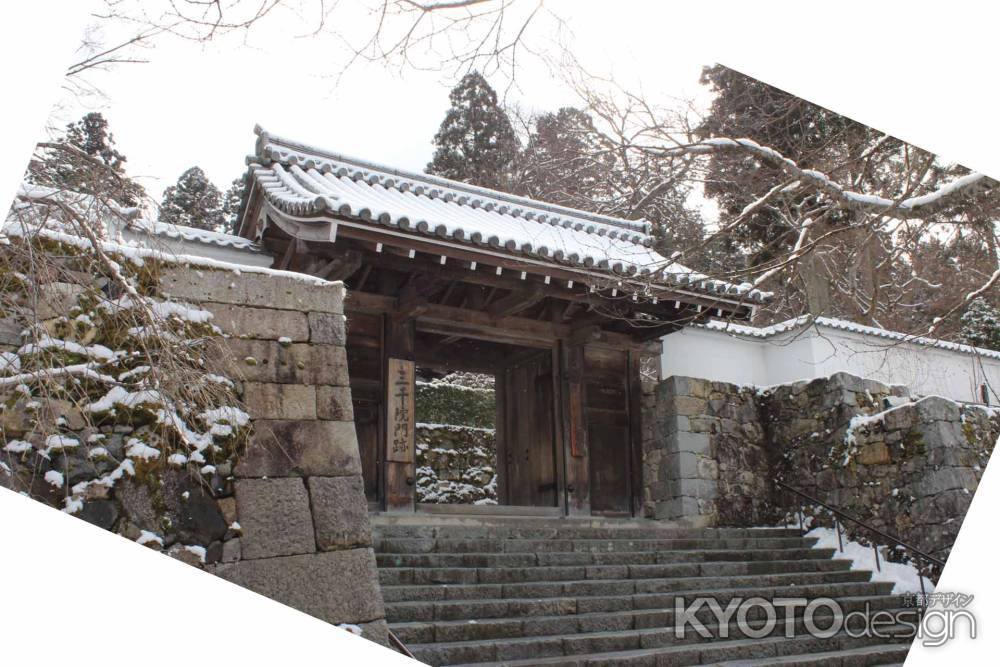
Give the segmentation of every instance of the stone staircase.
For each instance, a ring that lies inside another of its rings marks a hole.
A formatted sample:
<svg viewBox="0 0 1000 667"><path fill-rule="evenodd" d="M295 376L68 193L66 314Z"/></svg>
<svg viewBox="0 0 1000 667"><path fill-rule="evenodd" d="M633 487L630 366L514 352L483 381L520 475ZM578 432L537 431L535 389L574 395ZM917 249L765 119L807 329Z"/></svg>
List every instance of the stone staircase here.
<svg viewBox="0 0 1000 667"><path fill-rule="evenodd" d="M734 616L724 639L708 608L697 614L713 637L705 639L689 626L683 638L674 630L675 597L707 596L718 600L723 608L733 597L829 597L839 600L845 613L869 607L872 611L902 609L902 598L890 594L892 585L870 581L870 573L850 570L850 561L834 559L832 550L810 549L815 540L800 537L794 529L689 529L644 520L486 519L373 516L374 548L390 627L420 661L431 665L488 664L590 667L620 665L901 665L909 646L839 634L822 640L806 634L800 608L793 619L794 637L785 637L785 618L779 609L777 629L764 639L752 639L741 633ZM828 621L816 620L819 627L828 627Z"/></svg>

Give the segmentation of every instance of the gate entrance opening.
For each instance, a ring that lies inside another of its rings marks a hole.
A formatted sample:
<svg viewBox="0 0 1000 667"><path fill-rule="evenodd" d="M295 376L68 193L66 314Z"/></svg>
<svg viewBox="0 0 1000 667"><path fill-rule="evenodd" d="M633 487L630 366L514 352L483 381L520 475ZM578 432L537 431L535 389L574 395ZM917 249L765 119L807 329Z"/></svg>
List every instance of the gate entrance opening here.
<svg viewBox="0 0 1000 667"><path fill-rule="evenodd" d="M711 280L661 255L650 223L576 210L421 174L409 173L332 153L260 131L239 218L239 233L275 255L274 268L344 283L347 363L366 492L372 508L384 512L465 511L581 515L633 515L642 501L639 360L642 355L659 356L662 336L708 316L744 320L767 296L750 286ZM421 502L418 494L417 407L418 368L481 373L495 377L495 506ZM331 313L309 313L310 341L316 344L344 342L344 320ZM328 411L348 420L345 392L332 391ZM337 289L326 283L316 289Z"/></svg>

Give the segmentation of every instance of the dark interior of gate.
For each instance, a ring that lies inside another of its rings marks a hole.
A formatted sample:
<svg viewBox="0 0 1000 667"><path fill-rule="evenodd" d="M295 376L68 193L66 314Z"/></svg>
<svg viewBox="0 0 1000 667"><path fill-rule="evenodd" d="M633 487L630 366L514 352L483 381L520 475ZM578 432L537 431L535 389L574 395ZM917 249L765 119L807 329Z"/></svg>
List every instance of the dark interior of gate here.
<svg viewBox="0 0 1000 667"><path fill-rule="evenodd" d="M607 217L502 194L420 174L409 174L325 152L262 133L250 165L251 186L241 208L240 234L275 254L275 268L345 282L346 346L354 413L368 498L372 509L389 512L492 512L518 514L631 516L642 504L640 357L661 353L660 337L709 314L744 320L763 297L753 289L710 280L675 264L657 252L649 223ZM420 373L467 371L495 378L495 504L449 505L421 502L417 495L415 394Z"/></svg>

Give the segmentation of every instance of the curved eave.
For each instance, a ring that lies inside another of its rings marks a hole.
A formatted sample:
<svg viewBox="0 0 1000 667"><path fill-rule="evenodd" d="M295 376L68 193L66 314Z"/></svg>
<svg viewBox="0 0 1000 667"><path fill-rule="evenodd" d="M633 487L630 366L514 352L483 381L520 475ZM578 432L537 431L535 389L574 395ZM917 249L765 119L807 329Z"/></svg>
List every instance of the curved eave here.
<svg viewBox="0 0 1000 667"><path fill-rule="evenodd" d="M658 296L663 299L690 297L701 301L707 299L714 303L748 307L762 302L747 293L736 293L730 284L728 289L716 289L684 274L666 273L667 279L658 279L650 271L643 275L628 275L617 273L611 268L569 262L565 256L560 258L532 256L522 252L510 251L501 244L477 243L470 239L438 235L432 231L409 228L404 229L390 224L374 224L378 220L357 216L347 216L337 212L328 211L306 215L300 215L283 210L268 199L265 211L271 214L278 225L288 235L305 241L326 242L336 235L333 228L347 226L361 230L376 232L395 242L389 244L401 247L411 247L415 240L433 244L435 250L447 255L448 249L477 253L483 264L489 264L491 259L499 261L515 261L531 272L545 275L557 272L568 272L580 284L613 280L637 282L644 278L650 285L668 293ZM710 281L717 285L728 285L719 281Z"/></svg>

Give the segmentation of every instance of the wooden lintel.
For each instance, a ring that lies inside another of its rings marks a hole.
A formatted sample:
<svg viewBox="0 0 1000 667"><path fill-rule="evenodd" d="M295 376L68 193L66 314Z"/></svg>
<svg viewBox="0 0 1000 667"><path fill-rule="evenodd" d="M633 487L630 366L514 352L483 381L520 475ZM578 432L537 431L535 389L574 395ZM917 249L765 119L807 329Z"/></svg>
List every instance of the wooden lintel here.
<svg viewBox="0 0 1000 667"><path fill-rule="evenodd" d="M549 347L557 338L566 338L571 332L570 327L515 316L493 317L487 313L450 306L426 303L422 305L420 314L416 318L418 330L447 337L455 336L538 347ZM349 290L345 298L345 309L350 312L393 315L399 311L401 301L394 297Z"/></svg>

